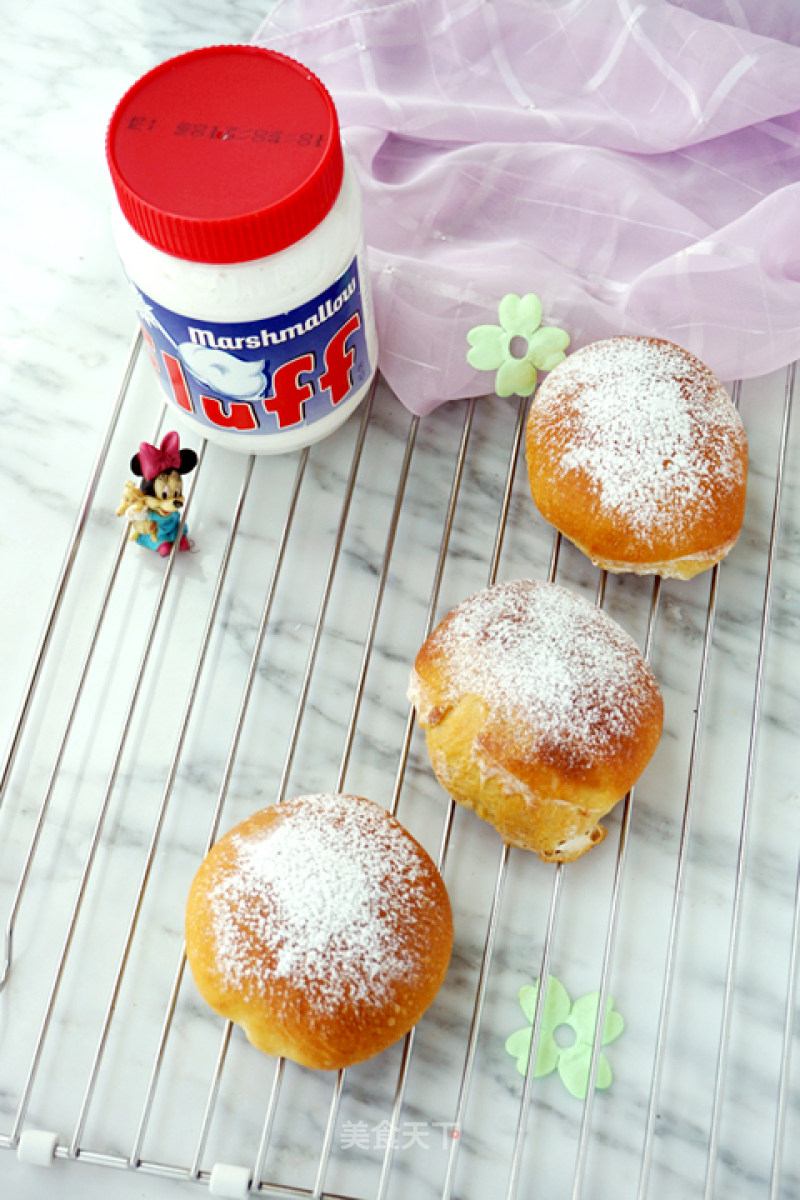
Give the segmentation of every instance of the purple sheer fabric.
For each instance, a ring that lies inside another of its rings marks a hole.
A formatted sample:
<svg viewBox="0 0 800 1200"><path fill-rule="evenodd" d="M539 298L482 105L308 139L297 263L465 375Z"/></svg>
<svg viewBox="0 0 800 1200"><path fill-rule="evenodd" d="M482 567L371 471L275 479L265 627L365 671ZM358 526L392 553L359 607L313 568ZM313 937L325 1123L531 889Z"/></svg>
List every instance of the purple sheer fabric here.
<svg viewBox="0 0 800 1200"><path fill-rule="evenodd" d="M346 145L362 186L384 375L400 399L414 412L425 413L448 399L490 392L492 379L466 364L467 330L481 323L495 323L498 302L506 292L535 292L544 300L544 321L569 331L573 347L617 333L643 333L664 336L692 350L726 380L763 374L800 356L800 2L786 0L335 0L280 0L254 39L302 61L327 84L337 104Z"/></svg>

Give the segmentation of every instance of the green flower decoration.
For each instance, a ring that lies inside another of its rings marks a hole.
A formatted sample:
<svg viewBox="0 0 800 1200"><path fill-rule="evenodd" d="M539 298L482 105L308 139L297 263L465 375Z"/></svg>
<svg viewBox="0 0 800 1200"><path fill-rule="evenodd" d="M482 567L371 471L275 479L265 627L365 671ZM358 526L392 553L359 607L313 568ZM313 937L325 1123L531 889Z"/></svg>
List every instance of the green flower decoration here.
<svg viewBox="0 0 800 1200"><path fill-rule="evenodd" d="M467 337L470 347L466 355L470 365L480 370L496 370L495 390L498 396L505 397L515 394L523 397L530 396L536 387L537 370L549 371L564 359L570 336L558 327L541 325L542 307L538 297L530 293L521 297L509 292L500 302L498 309L499 325L479 325L469 331ZM522 341L527 345L523 354L516 353L517 347Z"/></svg>
<svg viewBox="0 0 800 1200"><path fill-rule="evenodd" d="M599 992L593 992L580 998L573 1003L563 985L557 978L549 976L543 1006L539 1043L533 1077L546 1076L557 1070L565 1088L576 1098L585 1099L588 1091L592 1052L599 1004ZM539 982L520 990L519 999L522 1010L531 1025L510 1035L505 1044L506 1051L517 1060L517 1068L521 1075L526 1074L531 1051L534 1016ZM620 1036L624 1029L624 1021L608 998L601 1045L606 1045ZM597 1089L607 1089L612 1081L612 1071L607 1058L600 1053L595 1084ZM575 1033L572 1045L559 1045L555 1036L558 1029L566 1026Z"/></svg>

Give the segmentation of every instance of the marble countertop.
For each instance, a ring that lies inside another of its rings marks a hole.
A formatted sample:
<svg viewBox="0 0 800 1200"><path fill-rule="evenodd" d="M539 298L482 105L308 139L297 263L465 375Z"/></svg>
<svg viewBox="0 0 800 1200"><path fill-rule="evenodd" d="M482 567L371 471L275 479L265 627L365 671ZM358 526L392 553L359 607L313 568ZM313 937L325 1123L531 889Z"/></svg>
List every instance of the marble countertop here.
<svg viewBox="0 0 800 1200"><path fill-rule="evenodd" d="M201 445L188 522L197 549L170 565L126 543L115 511L134 448L161 428L162 407L144 355L137 357L123 408L109 439L73 558L71 541L132 344L135 320L108 229L110 194L103 155L104 126L118 96L146 68L185 48L250 37L264 17L264 4L94 6L87 11L46 1L9 16L0 53L11 103L1 139L7 278L3 296L3 494L1 630L4 671L0 733L10 738L65 560L71 573L0 812L0 919L18 902L9 982L0 994L0 1192L17 1200L53 1195L178 1200L220 1162L275 1186L273 1194L473 1198L504 1195L518 1174L517 1196L749 1200L800 1196L797 1028L785 1022L795 1005L800 787L798 783L800 518L800 425L785 422L786 373L744 383L738 398L750 441L751 469L744 533L723 567L687 583L608 578L602 603L648 653L665 695L665 735L633 798L610 814L606 842L565 870L503 847L492 829L450 805L431 774L405 695L409 666L431 620L491 579L549 575L554 538L533 508L517 454L520 412L514 401L457 402L417 424L381 383L372 404L310 453L256 461ZM180 967L185 891L212 835L279 797L343 786L388 805L442 863L455 914L456 946L448 980L405 1054L402 1044L339 1078L266 1060L207 1011ZM516 995L546 968L564 982L573 1000L602 988L625 1019L624 1033L605 1049L614 1080L587 1105L568 1094L556 1073L525 1084L503 1044L525 1022ZM560 547L556 579L595 599L601 577L573 547ZM49 1169L17 1161L16 1138L30 1129L56 1134L56 1160Z"/></svg>

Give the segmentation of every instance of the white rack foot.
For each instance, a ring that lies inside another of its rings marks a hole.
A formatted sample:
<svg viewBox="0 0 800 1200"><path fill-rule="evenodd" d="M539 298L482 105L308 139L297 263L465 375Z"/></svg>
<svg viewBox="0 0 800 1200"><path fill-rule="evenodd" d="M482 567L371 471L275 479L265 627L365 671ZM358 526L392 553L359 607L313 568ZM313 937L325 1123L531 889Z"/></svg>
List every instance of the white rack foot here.
<svg viewBox="0 0 800 1200"><path fill-rule="evenodd" d="M247 1168L223 1163L216 1163L212 1169L210 1179L210 1193L215 1196L223 1197L227 1200L243 1200L248 1196L250 1183L250 1173Z"/></svg>
<svg viewBox="0 0 800 1200"><path fill-rule="evenodd" d="M30 1129L23 1132L20 1137L17 1149L18 1161L32 1165L48 1167L52 1165L59 1135L51 1131Z"/></svg>

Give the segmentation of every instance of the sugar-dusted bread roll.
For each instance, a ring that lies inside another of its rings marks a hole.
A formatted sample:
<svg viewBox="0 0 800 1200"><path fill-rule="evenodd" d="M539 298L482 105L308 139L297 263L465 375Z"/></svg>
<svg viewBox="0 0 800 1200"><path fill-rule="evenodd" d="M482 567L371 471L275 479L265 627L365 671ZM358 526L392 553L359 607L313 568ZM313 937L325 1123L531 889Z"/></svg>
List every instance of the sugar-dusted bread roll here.
<svg viewBox="0 0 800 1200"><path fill-rule="evenodd" d="M493 825L507 843L534 851L546 862L573 861L603 839L606 831L597 823L632 787L656 749L663 723L663 701L654 676L630 637L607 615L581 597L555 584L523 580L493 585L459 604L430 635L416 657L408 692L425 733L434 774L451 797Z"/></svg>
<svg viewBox="0 0 800 1200"><path fill-rule="evenodd" d="M526 450L531 493L542 515L602 569L687 579L719 562L735 544L743 522L747 475L747 443L743 424L728 394L709 368L684 349L661 339L626 336L595 342L571 354L549 374L533 398L526 429Z"/></svg>
<svg viewBox="0 0 800 1200"><path fill-rule="evenodd" d="M384 808L359 796L329 794L298 797L260 811L225 834L204 859L189 890L186 915L186 952L200 994L215 1011L239 1024L257 1049L318 1069L342 1069L377 1054L405 1035L431 1004L445 977L452 949L453 925L449 899L439 871L423 847Z"/></svg>

